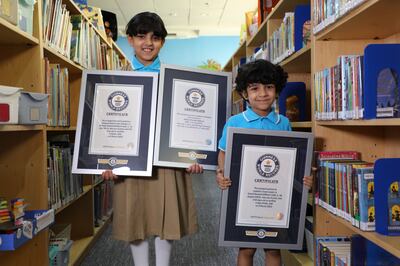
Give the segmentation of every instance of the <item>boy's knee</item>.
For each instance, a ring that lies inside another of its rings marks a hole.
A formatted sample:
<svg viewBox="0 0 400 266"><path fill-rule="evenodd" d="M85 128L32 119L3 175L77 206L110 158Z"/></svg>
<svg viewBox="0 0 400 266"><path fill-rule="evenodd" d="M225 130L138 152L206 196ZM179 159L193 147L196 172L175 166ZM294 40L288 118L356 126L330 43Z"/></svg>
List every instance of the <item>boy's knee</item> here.
<svg viewBox="0 0 400 266"><path fill-rule="evenodd" d="M265 248L264 252L265 250L265 255L269 257L275 257L273 258L277 257L280 257L280 250L266 250Z"/></svg>
<svg viewBox="0 0 400 266"><path fill-rule="evenodd" d="M247 256L254 256L254 255L256 251L256 249L254 248L240 248L239 251L242 255Z"/></svg>

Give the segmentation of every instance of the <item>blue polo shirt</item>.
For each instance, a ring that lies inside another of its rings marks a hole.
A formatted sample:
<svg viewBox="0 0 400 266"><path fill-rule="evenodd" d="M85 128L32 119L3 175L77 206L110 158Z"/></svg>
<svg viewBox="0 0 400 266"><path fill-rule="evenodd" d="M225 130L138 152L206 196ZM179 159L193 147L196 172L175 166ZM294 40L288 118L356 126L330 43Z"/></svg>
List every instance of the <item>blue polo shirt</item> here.
<svg viewBox="0 0 400 266"><path fill-rule="evenodd" d="M158 56L155 59L151 64L146 66L144 65L134 56L132 62L133 69L136 71L149 72L160 72L160 60Z"/></svg>
<svg viewBox="0 0 400 266"><path fill-rule="evenodd" d="M265 117L259 115L252 110L250 106L248 106L246 111L231 117L229 119L225 125L220 139L218 149L225 151L226 149L226 136L228 127L245 128L253 129L272 130L287 131L291 131L290 121L284 116L277 114L274 109Z"/></svg>

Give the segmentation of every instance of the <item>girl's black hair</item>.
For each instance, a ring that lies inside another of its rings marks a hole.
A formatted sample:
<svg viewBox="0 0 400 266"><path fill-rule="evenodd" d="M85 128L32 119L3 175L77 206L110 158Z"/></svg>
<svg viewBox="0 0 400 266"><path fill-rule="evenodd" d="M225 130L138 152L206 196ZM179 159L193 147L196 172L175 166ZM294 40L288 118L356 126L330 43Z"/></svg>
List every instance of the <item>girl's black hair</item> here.
<svg viewBox="0 0 400 266"><path fill-rule="evenodd" d="M286 84L288 75L281 66L273 64L266 60L260 59L243 65L238 69L238 74L235 80L236 84L236 90L241 94L246 91L249 84L255 83L270 84L275 84L277 96Z"/></svg>
<svg viewBox="0 0 400 266"><path fill-rule="evenodd" d="M164 40L166 39L167 33L164 23L160 17L160 16L155 13L149 12L143 12L134 16L128 23L126 27L126 34L129 36L135 36L139 34L146 34L150 32L153 32L155 36L159 37Z"/></svg>

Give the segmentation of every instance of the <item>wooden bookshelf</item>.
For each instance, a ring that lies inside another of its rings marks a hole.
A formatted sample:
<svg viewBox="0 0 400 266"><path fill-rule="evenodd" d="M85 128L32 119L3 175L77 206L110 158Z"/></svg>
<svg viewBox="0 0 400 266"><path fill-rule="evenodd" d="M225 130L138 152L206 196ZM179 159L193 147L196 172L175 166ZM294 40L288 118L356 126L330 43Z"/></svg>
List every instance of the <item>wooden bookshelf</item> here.
<svg viewBox="0 0 400 266"><path fill-rule="evenodd" d="M322 126L369 126L378 127L385 126L383 127L390 126L400 126L400 119L396 118L391 118L387 119L381 119L361 120L342 120L322 121L316 121L317 125Z"/></svg>
<svg viewBox="0 0 400 266"><path fill-rule="evenodd" d="M247 42L247 46L250 47L258 47L263 43L265 42L267 34L267 24L268 20L266 18L259 27L257 31Z"/></svg>
<svg viewBox="0 0 400 266"><path fill-rule="evenodd" d="M74 0L62 0L63 4L65 4L68 10L73 14L77 14L82 15L83 18L89 23L90 27L92 27L98 36L100 36L100 37L102 41L103 42L107 44L108 48L112 48L112 45L106 37L106 36L101 34L99 30L95 27L93 25L89 20L87 16L83 13L82 13L80 9L75 2L72 1Z"/></svg>
<svg viewBox="0 0 400 266"><path fill-rule="evenodd" d="M397 18L400 10L400 1L384 0L366 0L362 4L348 13L341 17L334 23L328 26L316 35L316 40L341 40L374 39L383 39L400 32L400 22ZM383 15L377 15L379 14L385 14Z"/></svg>
<svg viewBox="0 0 400 266"><path fill-rule="evenodd" d="M16 45L14 44L21 45L37 45L39 44L39 40L33 36L23 31L16 26L12 24L4 19L0 17L0 44L2 45L6 44L10 45L11 44Z"/></svg>
<svg viewBox="0 0 400 266"><path fill-rule="evenodd" d="M68 68L69 72L73 74L81 74L84 68L70 59L66 57L60 53L54 48L51 47L46 44L43 45L44 49L44 53L45 57L47 57L51 63L55 63L60 65L63 68Z"/></svg>
<svg viewBox="0 0 400 266"><path fill-rule="evenodd" d="M294 12L294 10L297 5L306 4L310 4L310 0L294 0L290 1L286 0L280 0L277 5L273 8L272 12L268 15L266 19L268 20L283 19L286 12Z"/></svg>
<svg viewBox="0 0 400 266"><path fill-rule="evenodd" d="M227 71L228 72L232 71L232 58L230 58L222 69L223 71Z"/></svg>
<svg viewBox="0 0 400 266"><path fill-rule="evenodd" d="M72 132L76 131L76 127L75 126L67 127L55 127L47 126L46 129L49 132L54 132L59 131L64 132L62 131L67 132L73 131Z"/></svg>
<svg viewBox="0 0 400 266"><path fill-rule="evenodd" d="M312 127L312 122L310 121L304 121L302 122L291 122L291 127L294 128L307 128L311 129Z"/></svg>
<svg viewBox="0 0 400 266"><path fill-rule="evenodd" d="M307 45L278 64L283 67L286 72L291 73L310 73L311 71L311 45Z"/></svg>
<svg viewBox="0 0 400 266"><path fill-rule="evenodd" d="M337 61L338 56L352 54L362 55L366 45L373 43L400 43L400 20L398 14L400 7L400 1L382 0L366 0L315 35L312 35L311 48L311 63L312 75L327 67L332 67ZM319 140L316 150L355 150L360 152L363 160L373 162L380 158L400 156L400 119L373 119L369 120L351 120L319 121L313 120L313 131L317 140ZM350 236L358 234L371 241L395 256L400 258L400 237L390 237L381 235L375 232L364 232L353 226L347 221L327 211L319 206L315 205L314 230L314 237L327 236ZM314 100L312 100L312 110L314 110ZM312 90L312 99L314 99L314 90Z"/></svg>
<svg viewBox="0 0 400 266"><path fill-rule="evenodd" d="M400 257L400 236L385 236L375 232L369 232L363 231L351 225L351 223L329 212L320 206L316 206L316 210L319 217L327 217L330 219L323 220L318 222L321 223L330 224L329 227L333 227L338 226L345 229L349 230L349 232L345 232L346 235L356 234L360 235L379 246L392 254L397 257ZM333 236L337 235L335 231L328 228L326 228L324 236Z"/></svg>
<svg viewBox="0 0 400 266"><path fill-rule="evenodd" d="M0 196L9 199L20 197L24 198L29 205L29 209L47 209L49 204L48 195L47 144L50 138L54 136L68 134L73 139L75 134L82 72L84 68L63 55L55 48L51 47L43 40L42 9L43 0L38 0L35 4L33 18L33 37L0 17L0 85L19 87L25 91L45 93L44 57L48 58L51 64L60 64L61 67L68 68L69 76L71 113L70 117L71 127L51 127L44 125L0 125L0 170L3 174L0 177L1 184L8 184L0 187ZM94 190L101 182L94 183L91 175L83 175L83 193L56 211L56 224L71 224L71 237L75 242L72 249L72 261L77 264L82 259L87 249L98 238L105 227L95 228L94 223ZM0 252L0 265L48 265L48 243L49 237L48 230L45 230L15 251L5 252ZM106 43L109 50L113 49L123 62L129 61L114 42L109 42L105 36L100 35L101 42ZM81 14L87 20L72 0L61 0L71 14ZM96 28L95 33L99 34Z"/></svg>
<svg viewBox="0 0 400 266"><path fill-rule="evenodd" d="M110 222L112 218L111 219L111 215L100 227L96 227L94 230L94 234L91 236L74 241L70 251L70 259L69 264L70 266L75 265L73 266L78 265L82 262L84 255L90 248L99 237L106 228L107 226Z"/></svg>
<svg viewBox="0 0 400 266"><path fill-rule="evenodd" d="M0 131L34 131L43 130L45 126L43 125L0 125Z"/></svg>
<svg viewBox="0 0 400 266"><path fill-rule="evenodd" d="M78 200L91 190L94 186L90 185L87 185L83 186L83 192L78 196L66 204L62 206L61 207L56 209L55 212L56 215L61 212L65 209L72 205L74 202Z"/></svg>

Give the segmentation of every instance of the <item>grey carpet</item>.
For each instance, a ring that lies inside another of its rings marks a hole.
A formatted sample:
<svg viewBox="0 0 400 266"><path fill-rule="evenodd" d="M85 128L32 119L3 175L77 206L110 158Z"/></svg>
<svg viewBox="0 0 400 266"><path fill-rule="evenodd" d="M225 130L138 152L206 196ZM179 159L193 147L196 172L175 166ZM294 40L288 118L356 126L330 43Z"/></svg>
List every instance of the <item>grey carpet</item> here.
<svg viewBox="0 0 400 266"><path fill-rule="evenodd" d="M174 241L173 246L170 265L216 266L223 265L236 265L237 249L233 248L223 248L217 246L219 219L220 197L220 191L217 187L215 181L215 172L207 171L202 175L193 177L193 187L196 201L199 227L199 231L194 235L182 239L178 241ZM87 257L83 261L82 266L97 266L102 265L129 266L134 265L128 243L111 238L112 226L110 225L88 253ZM154 239L150 239L150 265L155 265ZM254 265L263 265L264 260L262 251L258 249L254 261Z"/></svg>

